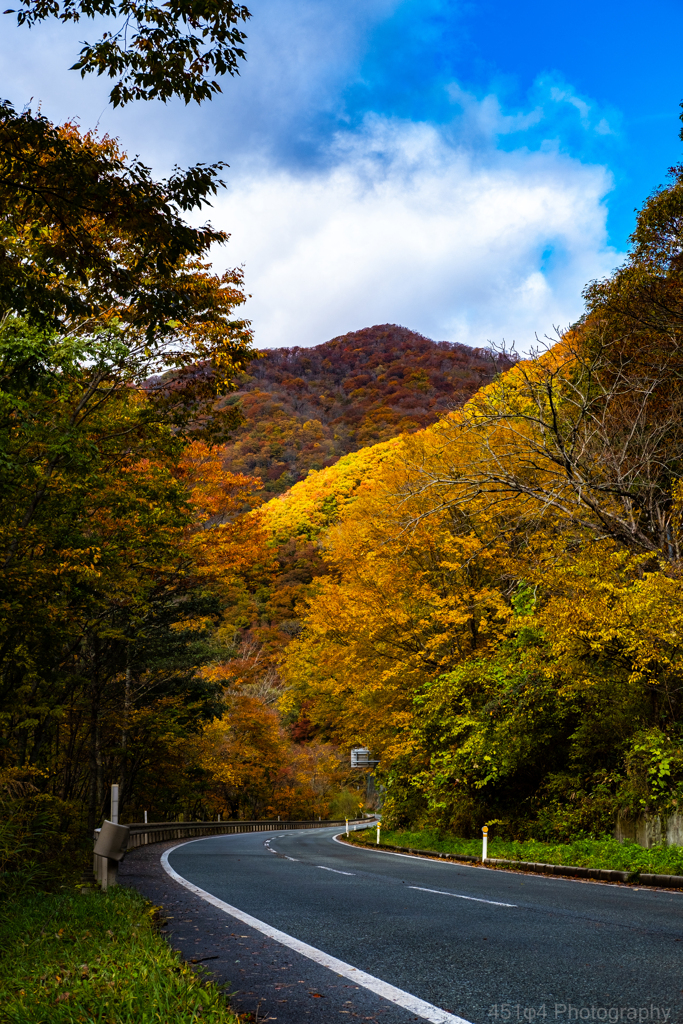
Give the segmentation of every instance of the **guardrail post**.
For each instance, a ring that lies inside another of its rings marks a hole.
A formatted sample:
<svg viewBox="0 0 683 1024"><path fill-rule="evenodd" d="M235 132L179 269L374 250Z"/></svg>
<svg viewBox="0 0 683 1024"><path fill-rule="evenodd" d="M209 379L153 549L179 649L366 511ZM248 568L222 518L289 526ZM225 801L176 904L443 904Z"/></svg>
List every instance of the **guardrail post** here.
<svg viewBox="0 0 683 1024"><path fill-rule="evenodd" d="M104 891L117 883L118 863L123 857L128 844L129 834L128 827L119 825L117 822L105 821L101 829L96 830L96 839L94 847L94 871Z"/></svg>
<svg viewBox="0 0 683 1024"><path fill-rule="evenodd" d="M101 858L97 855L93 853L93 872L94 876L98 883L101 883ZM94 834L96 840L100 832L100 829L96 829Z"/></svg>

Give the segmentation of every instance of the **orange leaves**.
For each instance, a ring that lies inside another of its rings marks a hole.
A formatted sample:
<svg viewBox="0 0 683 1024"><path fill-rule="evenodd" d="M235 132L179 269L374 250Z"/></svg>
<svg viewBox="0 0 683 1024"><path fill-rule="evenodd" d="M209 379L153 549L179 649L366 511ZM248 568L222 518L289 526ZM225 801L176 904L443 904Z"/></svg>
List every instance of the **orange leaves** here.
<svg viewBox="0 0 683 1024"><path fill-rule="evenodd" d="M197 512L197 524L203 526L208 523L222 523L233 520L239 515L260 504L261 499L257 496L258 482L254 477L224 471L222 449L211 448L204 442L194 441L185 448L179 467L179 475L191 493L191 501Z"/></svg>
<svg viewBox="0 0 683 1024"><path fill-rule="evenodd" d="M305 700L309 717L348 746L360 740L386 755L411 724L414 691L428 678L496 645L504 631L509 611L500 591L501 573L497 541L466 522L456 523L443 515L422 516L423 496L406 488L405 447L416 440L391 443L390 457L373 472L374 480L345 511L339 523L328 532L325 542L332 575L315 586L304 621L304 633L287 648L282 672L292 689L283 697L283 707L293 709ZM413 528L405 529L405 517L412 514Z"/></svg>
<svg viewBox="0 0 683 1024"><path fill-rule="evenodd" d="M279 718L273 711L266 708L258 699L236 693L228 700L229 711L222 719L212 722L206 729L199 743L199 765L212 776L214 783L232 788L248 786L257 789L267 787L275 775L283 758L285 744L280 732Z"/></svg>
<svg viewBox="0 0 683 1024"><path fill-rule="evenodd" d="M223 467L222 449L210 447L203 442L196 441L188 445L176 473L189 492L189 502L195 513L191 535L187 538L188 550L207 579L212 579L225 595L225 587L241 586L245 578L261 574L273 561L266 547L267 538L257 519L247 513L261 502L257 494L258 482L254 478L225 471Z"/></svg>
<svg viewBox="0 0 683 1024"><path fill-rule="evenodd" d="M326 744L315 743L302 746L292 743L275 708L269 707L257 696L244 693L238 687L227 693L225 714L206 727L201 736L185 743L185 748L191 761L209 777L213 804L218 811L228 807L246 817L304 817L325 816L331 796L339 787L344 777L336 751Z"/></svg>

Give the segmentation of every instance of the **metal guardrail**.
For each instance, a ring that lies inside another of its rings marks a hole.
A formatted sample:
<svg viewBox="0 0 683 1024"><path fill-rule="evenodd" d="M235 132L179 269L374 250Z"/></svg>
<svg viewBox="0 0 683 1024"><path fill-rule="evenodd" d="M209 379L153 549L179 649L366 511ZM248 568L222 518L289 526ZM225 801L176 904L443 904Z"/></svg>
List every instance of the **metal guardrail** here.
<svg viewBox="0 0 683 1024"><path fill-rule="evenodd" d="M346 818L322 821L262 821L172 822L132 823L123 827L106 822L103 828L116 829L122 832L129 830L122 848L128 851L150 844L194 837L286 830L315 829L344 826ZM93 854L93 874L104 890L117 883L118 861L122 855L120 851L116 854L107 849ZM371 819L349 820L349 825L357 826ZM94 835L97 849L98 838L102 830L96 829Z"/></svg>
<svg viewBox="0 0 683 1024"><path fill-rule="evenodd" d="M128 850L154 843L189 837L284 830L311 829L345 825L345 818L324 821L251 821L148 823L129 823ZM358 824L369 819L357 819L352 824Z"/></svg>

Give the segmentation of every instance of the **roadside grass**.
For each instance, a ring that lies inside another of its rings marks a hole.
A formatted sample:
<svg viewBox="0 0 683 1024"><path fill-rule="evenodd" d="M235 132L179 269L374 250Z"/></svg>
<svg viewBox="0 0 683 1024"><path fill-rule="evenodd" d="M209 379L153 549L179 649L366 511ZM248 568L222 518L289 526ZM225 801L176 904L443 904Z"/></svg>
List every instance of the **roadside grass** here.
<svg viewBox="0 0 683 1024"><path fill-rule="evenodd" d="M0 904L0 1021L9 1024L199 1024L239 1024L239 1018L230 1010L219 987L204 980L170 948L156 929L155 909L136 892L117 886L104 893L50 895L38 893Z"/></svg>
<svg viewBox="0 0 683 1024"><path fill-rule="evenodd" d="M599 839L580 838L568 843L551 843L536 841L513 841L494 838L488 842L488 857L495 858L626 871L675 875L683 873L683 847L659 845L648 850L630 841L620 842L610 836ZM381 829L381 842L394 846L419 850L432 850L437 852L473 855L480 859L482 851L482 839L461 839L430 830L416 831L397 830L393 831ZM352 841L361 845L374 845L377 839L374 828L349 834Z"/></svg>

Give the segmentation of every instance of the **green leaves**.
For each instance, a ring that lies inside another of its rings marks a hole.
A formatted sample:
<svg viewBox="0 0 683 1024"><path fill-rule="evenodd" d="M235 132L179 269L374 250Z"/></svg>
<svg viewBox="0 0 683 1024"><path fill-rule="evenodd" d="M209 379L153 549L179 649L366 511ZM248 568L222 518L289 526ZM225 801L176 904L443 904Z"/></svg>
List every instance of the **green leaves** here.
<svg viewBox="0 0 683 1024"><path fill-rule="evenodd" d="M188 438L215 437L238 421L239 409L215 410L217 396L231 388L234 374L252 358L249 324L232 316L244 299L239 271L215 276L202 260L210 245L227 237L209 226L196 229L183 222L181 211L202 205L217 190L219 166L199 166L158 183L139 161L128 162L112 140L83 135L72 125L61 127L0 104L0 562L0 713L6 762L47 766L53 787L88 810L92 826L102 811L103 750L122 781L124 799L131 799L135 776L156 752L160 734L190 731L216 709L216 686L202 681L197 670L207 660L206 633L219 605L207 571L198 567L188 542L197 517L184 484L177 477L177 462Z"/></svg>
<svg viewBox="0 0 683 1024"><path fill-rule="evenodd" d="M680 742L675 743L658 728L653 728L635 737L627 757L629 779L634 800L643 807L660 805L667 796L680 795L683 784L683 759Z"/></svg>
<svg viewBox="0 0 683 1024"><path fill-rule="evenodd" d="M16 13L19 25L29 25L51 18L66 22L103 16L116 20L116 28L104 32L100 40L84 45L72 70L80 70L82 77L93 72L117 80L109 95L112 105L121 106L135 100L159 99L165 102L175 96L200 103L221 91L215 76L239 74L239 61L247 59L243 46L246 36L241 27L251 16L246 6L227 0L175 0L159 5L141 0L44 0L23 0L23 7L4 13Z"/></svg>
<svg viewBox="0 0 683 1024"><path fill-rule="evenodd" d="M192 228L182 220L180 212L203 207L222 184L219 175L223 164L199 165L183 173L176 169L167 181L154 181L147 167L138 161L128 162L113 140L80 133L72 124L57 128L42 116L26 111L18 115L7 101L0 104L0 315L10 312L65 328L76 317L110 317L113 311L151 336L170 334L169 320L182 320L197 301L188 284L187 261L201 259L213 244L226 242L227 236L208 225Z"/></svg>
<svg viewBox="0 0 683 1024"><path fill-rule="evenodd" d="M152 738L169 729L191 729L215 708L215 686L200 681L197 670L209 655L202 646L218 605L207 574L196 567L187 542L197 516L186 487L176 476L176 464L183 448L182 434L168 423L168 411L148 399L141 385L149 365L139 348L130 350L116 323L91 335L64 336L9 319L0 328L0 618L0 712L6 762L24 764L28 758L46 768L57 791L82 802L88 791L88 757L72 760L68 744L102 750L113 744L110 760L138 770L154 750ZM93 788L91 810L93 820L100 815ZM119 750L122 728L126 732L125 754Z"/></svg>

